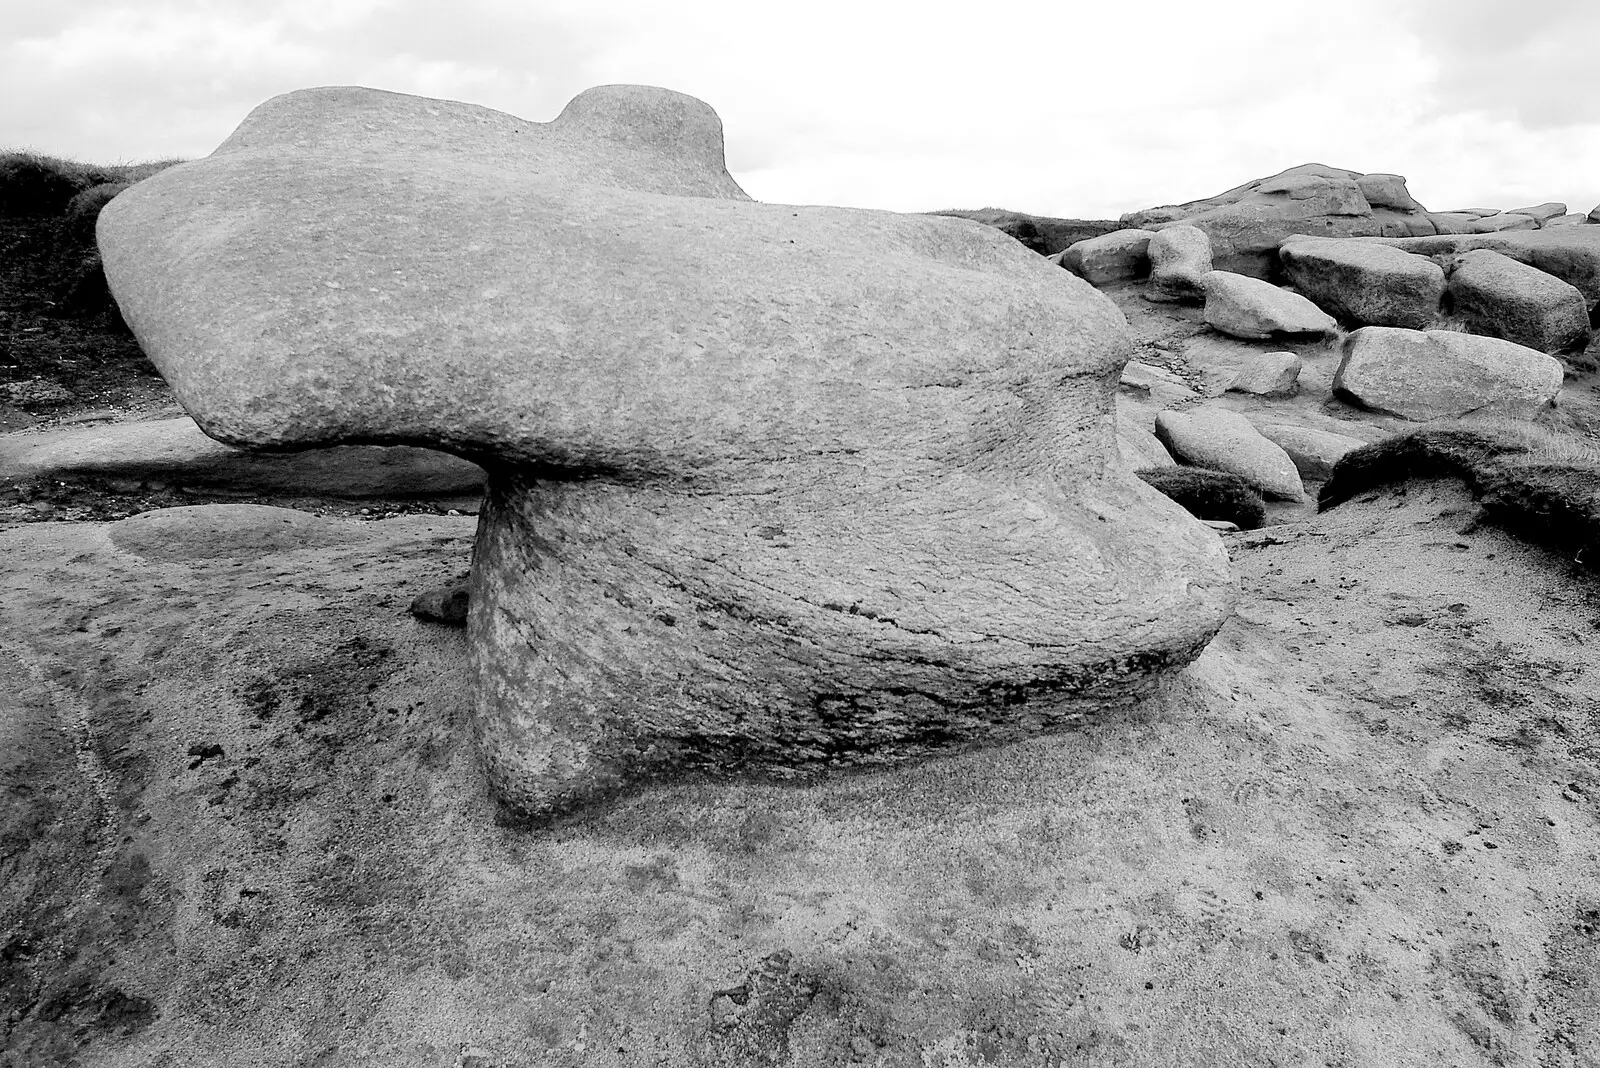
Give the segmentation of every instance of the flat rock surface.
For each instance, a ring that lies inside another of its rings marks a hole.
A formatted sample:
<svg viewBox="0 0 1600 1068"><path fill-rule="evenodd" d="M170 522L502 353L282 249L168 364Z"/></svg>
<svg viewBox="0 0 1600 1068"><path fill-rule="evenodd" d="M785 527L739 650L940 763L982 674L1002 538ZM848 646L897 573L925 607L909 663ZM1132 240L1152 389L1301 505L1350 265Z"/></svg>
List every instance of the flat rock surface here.
<svg viewBox="0 0 1600 1068"><path fill-rule="evenodd" d="M222 487L254 492L301 492L309 495L351 497L458 495L483 492L484 472L475 464L451 454L408 446L344 446L285 453L254 452L223 444L205 435L191 418L180 417L52 429L0 436L0 477L17 478L91 474L201 488Z"/></svg>
<svg viewBox="0 0 1600 1068"><path fill-rule="evenodd" d="M343 526L351 541L235 559L152 560L117 549L105 524L32 524L1 529L0 668L0 830L9 856L0 920L21 953L8 959L6 1046L25 1063L280 1065L315 1060L436 1068L439 1064L681 1066L844 1063L870 1044L870 1062L893 1066L1070 1062L1154 1065L1291 1062L1307 1047L1352 1064L1411 1066L1537 1063L1543 1049L1598 1050L1600 778L1591 708L1600 678L1585 650L1597 596L1544 556L1485 529L1459 534L1474 510L1457 486L1359 500L1306 523L1229 536L1242 595L1238 614L1181 680L1149 704L1059 737L798 786L668 782L560 827L528 832L495 825L470 740L462 632L412 619L406 603L455 575L470 550L471 521L403 519Z"/></svg>

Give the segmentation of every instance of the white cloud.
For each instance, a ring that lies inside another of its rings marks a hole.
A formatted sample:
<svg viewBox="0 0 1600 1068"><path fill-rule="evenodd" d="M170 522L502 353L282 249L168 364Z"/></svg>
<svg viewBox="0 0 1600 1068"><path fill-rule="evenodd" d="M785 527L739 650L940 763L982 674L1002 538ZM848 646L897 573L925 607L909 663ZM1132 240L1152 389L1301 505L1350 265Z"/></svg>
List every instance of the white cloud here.
<svg viewBox="0 0 1600 1068"><path fill-rule="evenodd" d="M724 117L730 170L757 198L914 210L995 204L1041 213L1093 217L1206 195L1307 160L1407 174L1418 198L1437 203L1600 199L1594 128L1571 128L1600 86L1580 50L1600 26L1584 0L1348 0L1335 7L1256 0L1122 4L996 0L979 7L928 2L915 9L869 0L815 0L796 7L717 0L669 5L642 0L190 0L114 3L92 0L46 8L28 1L0 55L0 142L101 161L207 153L256 105L273 94L309 85L352 84L462 99L546 121L584 87L616 81L664 85L704 98Z"/></svg>

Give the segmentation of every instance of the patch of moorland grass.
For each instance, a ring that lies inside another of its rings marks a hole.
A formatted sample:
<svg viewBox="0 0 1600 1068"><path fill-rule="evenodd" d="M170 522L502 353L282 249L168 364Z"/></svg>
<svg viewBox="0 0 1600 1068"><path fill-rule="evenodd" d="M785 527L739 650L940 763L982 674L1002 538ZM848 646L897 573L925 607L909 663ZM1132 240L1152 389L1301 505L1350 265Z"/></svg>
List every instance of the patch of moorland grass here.
<svg viewBox="0 0 1600 1068"><path fill-rule="evenodd" d="M127 164L95 165L28 152L0 151L0 218L16 218L34 216L59 216L65 214L74 198L85 191L97 186L134 184L182 161L174 159Z"/></svg>
<svg viewBox="0 0 1600 1068"><path fill-rule="evenodd" d="M1417 429L1352 451L1339 461L1318 496L1319 511L1328 510L1364 492L1417 479L1458 478L1464 482L1483 511L1483 518L1519 537L1572 555L1576 562L1600 571L1600 447L1557 426L1485 418Z"/></svg>
<svg viewBox="0 0 1600 1068"><path fill-rule="evenodd" d="M1172 466L1140 469L1134 472L1139 478L1173 500L1199 519L1232 522L1243 530L1256 529L1264 523L1266 515L1264 500L1259 492L1243 478L1233 474L1200 467Z"/></svg>

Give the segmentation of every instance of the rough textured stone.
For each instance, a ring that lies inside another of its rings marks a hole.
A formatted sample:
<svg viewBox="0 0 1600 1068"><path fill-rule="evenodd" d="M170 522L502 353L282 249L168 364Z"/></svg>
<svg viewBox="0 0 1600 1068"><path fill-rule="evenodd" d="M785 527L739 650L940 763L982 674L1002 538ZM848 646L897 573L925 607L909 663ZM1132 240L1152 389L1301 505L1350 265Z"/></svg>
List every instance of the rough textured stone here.
<svg viewBox="0 0 1600 1068"><path fill-rule="evenodd" d="M1078 241L1107 234L1123 228L1117 220L1086 220L1036 216L1001 208L987 207L973 210L952 209L927 214L970 219L994 227L1041 255L1057 256Z"/></svg>
<svg viewBox="0 0 1600 1068"><path fill-rule="evenodd" d="M1150 274L1145 296L1152 301L1167 302L1193 301L1200 302L1204 300L1203 278L1213 269L1209 236L1199 228L1184 223L1161 227L1150 240L1147 252L1150 265Z"/></svg>
<svg viewBox="0 0 1600 1068"><path fill-rule="evenodd" d="M1549 405L1563 384L1562 363L1544 353L1500 339L1447 331L1419 331L1386 327L1365 327L1349 335L1333 384L1334 394L1363 407L1413 421L1425 421L1482 413L1529 419Z"/></svg>
<svg viewBox="0 0 1600 1068"><path fill-rule="evenodd" d="M1361 191L1361 173L1317 164L1304 164L1268 178L1258 179L1207 199L1149 209L1123 216L1123 225L1158 229L1178 221L1201 228L1209 236L1213 265L1217 269L1275 280L1280 270L1276 250L1293 233L1327 237L1372 236L1425 236L1437 233L1426 212L1371 205ZM1389 190L1392 184L1382 180L1376 185Z"/></svg>
<svg viewBox="0 0 1600 1068"><path fill-rule="evenodd" d="M1292 352L1259 353L1242 367L1227 386L1227 390L1267 397L1285 397L1294 395L1297 391L1302 362L1299 356Z"/></svg>
<svg viewBox="0 0 1600 1068"><path fill-rule="evenodd" d="M1066 250L1059 261L1062 266L1095 285L1127 280L1143 276L1149 269L1147 249L1154 232L1141 229L1122 229L1106 235L1077 242Z"/></svg>
<svg viewBox="0 0 1600 1068"><path fill-rule="evenodd" d="M1547 219L1543 224L1543 228L1571 225L1581 225L1588 221L1587 216L1581 213L1570 213Z"/></svg>
<svg viewBox="0 0 1600 1068"><path fill-rule="evenodd" d="M1592 223L1600 223L1600 205L1597 205L1587 213L1587 220Z"/></svg>
<svg viewBox="0 0 1600 1068"><path fill-rule="evenodd" d="M1359 438L1290 424L1257 424L1258 431L1266 438L1284 450L1304 480L1326 480L1332 472L1333 467L1346 453L1367 443Z"/></svg>
<svg viewBox="0 0 1600 1068"><path fill-rule="evenodd" d="M1472 224L1478 216L1467 213L1430 213L1428 217L1439 235L1467 234L1473 232Z"/></svg>
<svg viewBox="0 0 1600 1068"><path fill-rule="evenodd" d="M1156 366L1130 360L1123 370L1120 380L1121 387L1162 407L1178 404L1195 398L1199 394L1176 374Z"/></svg>
<svg viewBox="0 0 1600 1068"><path fill-rule="evenodd" d="M1457 254L1480 248L1492 249L1571 284L1582 293L1591 312L1600 302L1600 227L1588 226L1569 227L1475 235L1458 235L1386 240L1381 242L1423 256Z"/></svg>
<svg viewBox="0 0 1600 1068"><path fill-rule="evenodd" d="M1156 415L1156 434L1172 455L1184 463L1238 475L1269 496L1290 500L1303 499L1303 487L1295 466L1283 449L1264 438L1244 416L1222 409L1202 408L1186 412L1163 411Z"/></svg>
<svg viewBox="0 0 1600 1068"><path fill-rule="evenodd" d="M1550 220L1566 214L1567 210L1567 204L1559 202L1547 202L1538 205L1508 209L1506 213L1529 216L1542 226Z"/></svg>
<svg viewBox="0 0 1600 1068"><path fill-rule="evenodd" d="M1286 275L1298 291L1327 312L1359 324L1424 327L1436 317L1446 283L1443 269L1429 259L1366 240L1294 237L1285 242L1279 253Z"/></svg>
<svg viewBox="0 0 1600 1068"><path fill-rule="evenodd" d="M1289 292L1262 280L1229 272L1213 271L1205 277L1206 301L1204 311L1205 321L1215 329L1235 337L1263 340L1277 335L1326 334L1337 330L1336 321L1303 296Z"/></svg>
<svg viewBox="0 0 1600 1068"><path fill-rule="evenodd" d="M1363 196L1372 208L1389 208L1408 213L1421 212L1425 210L1410 194L1404 177L1392 174L1370 173L1357 178L1356 183Z"/></svg>
<svg viewBox="0 0 1600 1068"><path fill-rule="evenodd" d="M176 418L54 430L0 439L0 472L16 478L49 475L107 475L175 486L347 497L440 496L481 493L485 474L477 465L448 453L408 446L373 446L349 445L285 453L254 452L222 444L205 435L190 418Z"/></svg>
<svg viewBox="0 0 1600 1068"><path fill-rule="evenodd" d="M1453 311L1476 333L1497 337L1549 353L1557 352L1587 336L1590 322L1584 295L1567 282L1492 250L1480 249L1464 253L1456 263L1448 282Z"/></svg>
<svg viewBox="0 0 1600 1068"><path fill-rule="evenodd" d="M1119 415L1117 427L1117 440L1119 451L1124 462L1135 471L1155 467L1161 467L1173 464L1174 460L1152 431L1132 420L1123 418Z"/></svg>
<svg viewBox="0 0 1600 1068"><path fill-rule="evenodd" d="M1469 231L1473 233L1491 233L1515 230L1530 230L1538 228L1538 222L1530 216L1514 213L1501 213L1479 218L1469 224Z"/></svg>
<svg viewBox="0 0 1600 1068"><path fill-rule="evenodd" d="M774 773L898 759L1068 727L1088 711L1135 698L1198 653L1229 612L1234 590L1219 539L1132 475L1116 455L1112 392L1132 344L1120 311L1091 288L992 228L950 218L750 202L724 170L720 121L704 103L666 90L611 85L579 95L553 123L538 124L470 105L356 89L305 90L266 102L211 157L169 169L115 198L98 229L112 290L142 345L205 431L241 447L311 447L345 442L427 444L484 461L490 477L475 550L468 624L479 740L493 790L514 815L536 817L666 773L750 771Z"/></svg>

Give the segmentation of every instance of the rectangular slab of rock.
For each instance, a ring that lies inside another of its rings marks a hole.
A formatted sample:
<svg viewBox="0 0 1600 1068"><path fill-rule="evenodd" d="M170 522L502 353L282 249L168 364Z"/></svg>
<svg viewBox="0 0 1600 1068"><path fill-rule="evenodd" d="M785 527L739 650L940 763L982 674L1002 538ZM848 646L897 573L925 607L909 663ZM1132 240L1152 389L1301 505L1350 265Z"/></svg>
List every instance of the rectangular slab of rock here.
<svg viewBox="0 0 1600 1068"><path fill-rule="evenodd" d="M1561 362L1541 352L1497 338L1447 331L1419 331L1388 327L1366 327L1349 334L1333 385L1334 395L1361 407L1413 421L1427 421L1482 413L1529 419L1548 406L1562 387L1564 371Z"/></svg>
<svg viewBox="0 0 1600 1068"><path fill-rule="evenodd" d="M1368 443L1361 439L1326 431L1289 424L1257 423L1257 428L1262 436L1282 448L1294 463L1303 480L1324 480L1328 478L1334 465L1348 452Z"/></svg>
<svg viewBox="0 0 1600 1068"><path fill-rule="evenodd" d="M1286 397L1294 395L1298 390L1299 377L1302 370L1302 360L1294 352L1257 353L1241 367L1226 388L1227 391L1238 392L1265 397Z"/></svg>
<svg viewBox="0 0 1600 1068"><path fill-rule="evenodd" d="M1429 259L1369 240L1292 237L1281 246L1279 256L1289 282L1326 312L1359 324L1422 328L1436 317L1445 287L1444 269Z"/></svg>
<svg viewBox="0 0 1600 1068"><path fill-rule="evenodd" d="M1333 333L1337 328L1337 322L1306 298L1259 279L1223 271L1213 271L1204 278L1205 295L1204 320L1214 329L1234 337L1249 339L1267 339L1279 335L1317 335Z"/></svg>
<svg viewBox="0 0 1600 1068"><path fill-rule="evenodd" d="M1471 233L1488 233L1512 230L1529 230L1538 228L1538 222L1533 217L1516 213L1502 213L1495 215L1482 217L1474 221L1470 226Z"/></svg>
<svg viewBox="0 0 1600 1068"><path fill-rule="evenodd" d="M1584 295L1567 282L1490 249L1477 249L1461 255L1451 274L1448 287L1454 313L1464 320L1474 333L1497 337L1547 353L1557 352L1587 336L1590 324Z"/></svg>
<svg viewBox="0 0 1600 1068"><path fill-rule="evenodd" d="M1142 277L1149 269L1147 249L1154 232L1142 229L1126 229L1076 242L1062 253L1059 264L1095 286Z"/></svg>
<svg viewBox="0 0 1600 1068"><path fill-rule="evenodd" d="M1506 214L1513 214L1529 216L1542 225L1552 219L1567 214L1567 204L1559 202L1547 202L1538 205L1508 209Z"/></svg>

